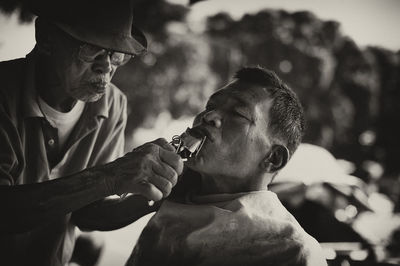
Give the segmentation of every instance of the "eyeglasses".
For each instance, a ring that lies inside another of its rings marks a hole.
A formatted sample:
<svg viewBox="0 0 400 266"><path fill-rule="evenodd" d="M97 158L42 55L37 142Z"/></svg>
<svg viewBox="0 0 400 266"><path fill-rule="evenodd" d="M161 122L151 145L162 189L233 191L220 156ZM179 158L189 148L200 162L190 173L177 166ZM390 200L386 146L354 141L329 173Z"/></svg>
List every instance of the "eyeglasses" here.
<svg viewBox="0 0 400 266"><path fill-rule="evenodd" d="M133 55L123 53L110 50L86 43L83 43L79 48L78 58L86 62L93 63L99 55L103 55L105 52L109 57L110 55L110 61L112 65L119 66L126 64L133 56Z"/></svg>

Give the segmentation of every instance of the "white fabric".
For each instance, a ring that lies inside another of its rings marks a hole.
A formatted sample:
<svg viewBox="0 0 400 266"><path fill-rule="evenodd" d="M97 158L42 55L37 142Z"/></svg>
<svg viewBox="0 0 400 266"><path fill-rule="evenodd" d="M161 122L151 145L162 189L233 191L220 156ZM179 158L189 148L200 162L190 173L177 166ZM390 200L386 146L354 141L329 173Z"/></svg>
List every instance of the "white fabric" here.
<svg viewBox="0 0 400 266"><path fill-rule="evenodd" d="M260 191L251 193L229 194L223 194L192 198L190 204L178 203L166 200L162 205L159 211L154 215L145 228L127 264L131 266L172 265L185 265L189 266L198 265L239 265L302 265L317 266L328 265L323 257L321 248L315 239L306 233L291 214L284 207L278 199L275 193L268 191Z"/></svg>
<svg viewBox="0 0 400 266"><path fill-rule="evenodd" d="M58 136L59 146L61 150L63 148L67 140L75 125L78 121L83 112L85 105L83 101L78 100L72 109L68 112L64 113L57 110L48 105L40 96L39 99L39 103L44 116L52 125L54 127L58 129Z"/></svg>

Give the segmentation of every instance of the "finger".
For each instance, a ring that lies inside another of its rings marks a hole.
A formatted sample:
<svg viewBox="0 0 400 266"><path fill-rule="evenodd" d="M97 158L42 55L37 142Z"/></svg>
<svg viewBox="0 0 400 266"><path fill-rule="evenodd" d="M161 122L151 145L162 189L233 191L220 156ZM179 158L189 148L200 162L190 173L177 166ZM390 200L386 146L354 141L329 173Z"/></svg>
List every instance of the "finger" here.
<svg viewBox="0 0 400 266"><path fill-rule="evenodd" d="M139 194L143 196L148 200L158 201L162 199L164 195L162 191L161 191L154 185L148 182L144 181L145 182L142 182L137 185L138 189L137 194Z"/></svg>
<svg viewBox="0 0 400 266"><path fill-rule="evenodd" d="M163 196L165 197L169 195L171 191L173 186L171 182L167 179L162 176L155 174L148 178L148 183L149 183L155 186L158 190L162 192Z"/></svg>
<svg viewBox="0 0 400 266"><path fill-rule="evenodd" d="M161 161L167 164L173 168L179 176L182 173L183 169L183 162L181 157L177 154L173 152L168 151L163 149L160 149L159 154Z"/></svg>
<svg viewBox="0 0 400 266"><path fill-rule="evenodd" d="M175 150L174 146L169 143L168 142L167 140L163 138L159 138L152 142L158 145L164 149L168 151L176 152L175 151Z"/></svg>
<svg viewBox="0 0 400 266"><path fill-rule="evenodd" d="M155 161L152 167L153 172L160 176L164 177L165 178L170 182L171 182L172 186L175 186L177 182L178 176L177 172L171 167L163 162L157 163Z"/></svg>

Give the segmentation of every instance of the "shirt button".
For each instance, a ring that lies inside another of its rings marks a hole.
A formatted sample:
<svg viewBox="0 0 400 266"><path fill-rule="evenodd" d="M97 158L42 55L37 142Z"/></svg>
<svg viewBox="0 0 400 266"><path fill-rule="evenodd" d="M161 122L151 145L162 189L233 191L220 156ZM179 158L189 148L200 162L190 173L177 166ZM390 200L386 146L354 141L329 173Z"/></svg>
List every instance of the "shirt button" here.
<svg viewBox="0 0 400 266"><path fill-rule="evenodd" d="M53 146L55 142L54 139L50 139L48 142L49 145L52 146Z"/></svg>

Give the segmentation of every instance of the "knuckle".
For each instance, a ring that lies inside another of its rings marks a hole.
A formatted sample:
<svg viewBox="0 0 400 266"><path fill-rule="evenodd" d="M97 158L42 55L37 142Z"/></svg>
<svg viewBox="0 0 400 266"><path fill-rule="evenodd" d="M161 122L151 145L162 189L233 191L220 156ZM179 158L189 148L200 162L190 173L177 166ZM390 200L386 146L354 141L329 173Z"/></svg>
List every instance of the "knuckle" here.
<svg viewBox="0 0 400 266"><path fill-rule="evenodd" d="M166 166L165 169L166 169L165 173L165 177L168 178L166 179L172 182L176 177L177 179L177 173L172 167L168 166Z"/></svg>
<svg viewBox="0 0 400 266"><path fill-rule="evenodd" d="M152 160L154 155L151 153L147 153L143 155L142 160L143 163L147 163L147 162Z"/></svg>
<svg viewBox="0 0 400 266"><path fill-rule="evenodd" d="M171 191L173 186L172 185L170 182L167 182L162 190L164 196L168 196L169 195Z"/></svg>
<svg viewBox="0 0 400 266"><path fill-rule="evenodd" d="M151 152L151 151L157 147L157 145L152 142L147 142L149 143L146 143L139 147L141 148L137 150L139 150L145 153Z"/></svg>
<svg viewBox="0 0 400 266"><path fill-rule="evenodd" d="M172 182L177 178L177 173L173 170L171 169L170 173L168 175L168 179L171 183Z"/></svg>
<svg viewBox="0 0 400 266"><path fill-rule="evenodd" d="M163 144L167 143L167 140L164 138L159 138L154 141L156 143Z"/></svg>
<svg viewBox="0 0 400 266"><path fill-rule="evenodd" d="M183 160L180 159L178 162L177 171L178 175L180 175L183 171L184 165Z"/></svg>
<svg viewBox="0 0 400 266"><path fill-rule="evenodd" d="M159 201L163 199L163 195L160 191L160 193L156 193L153 198L154 201Z"/></svg>
<svg viewBox="0 0 400 266"><path fill-rule="evenodd" d="M171 182L174 187L177 183L178 179L178 175L175 173L172 178Z"/></svg>
<svg viewBox="0 0 400 266"><path fill-rule="evenodd" d="M167 182L166 188L168 193L172 190L173 186L172 182L168 181L170 182Z"/></svg>
<svg viewBox="0 0 400 266"><path fill-rule="evenodd" d="M144 156L140 161L138 167L139 172L143 174L143 173L147 173L150 167L149 166L149 158L148 160L146 156Z"/></svg>

